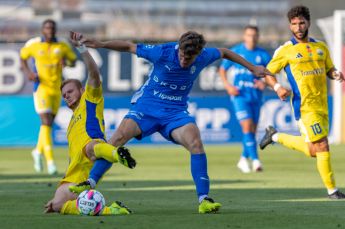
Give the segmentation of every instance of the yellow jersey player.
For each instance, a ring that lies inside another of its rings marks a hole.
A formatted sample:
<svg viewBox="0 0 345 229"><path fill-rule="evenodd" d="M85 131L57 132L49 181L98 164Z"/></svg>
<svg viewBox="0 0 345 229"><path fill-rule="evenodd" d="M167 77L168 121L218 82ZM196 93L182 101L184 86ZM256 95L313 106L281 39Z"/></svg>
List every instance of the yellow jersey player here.
<svg viewBox="0 0 345 229"><path fill-rule="evenodd" d="M279 133L271 126L266 129L266 133L260 144L260 148L263 149L269 144L273 142L277 142L291 149L300 151L311 157L316 157L317 167L323 182L327 189L329 199L344 199L345 195L336 188L330 161L330 156L328 140L329 123L328 118L327 85L327 77L334 80L343 81L344 77L342 73L336 70L332 62L328 48L323 42L314 39L308 36L308 30L310 26L310 16L309 9L304 6L295 6L287 14L290 25L290 29L293 34L293 38L276 50L272 60L267 67L274 74L279 72L284 68L288 79L292 89L291 103L295 118L299 126L301 136L294 136L283 133ZM280 98L284 99L289 95L289 91L281 86L273 76L266 76L266 81L277 93Z"/></svg>
<svg viewBox="0 0 345 229"><path fill-rule="evenodd" d="M44 154L47 164L47 169L49 174L56 174L57 170L54 162L52 148L52 124L61 102L61 96L60 87L62 79L62 70L64 65L74 66L76 60L76 56L69 44L61 40L56 37L56 25L55 21L48 19L43 22L42 27L42 36L30 39L21 50L20 54L23 70L30 80L34 82L34 93L33 93L35 109L39 115L41 120L41 124L36 148L31 152L34 159L34 167L37 172L43 172L42 153ZM29 59L33 61L31 66L29 66L28 61Z"/></svg>
<svg viewBox="0 0 345 229"><path fill-rule="evenodd" d="M90 183L90 188L94 188L101 177L112 165L113 163L118 162L130 168L135 167L136 163L129 153L127 149L123 147L116 148L105 141L103 112L104 100L102 93L102 88L99 71L96 64L87 50L86 46L79 46L78 39L82 37L77 33L71 32L72 43L77 46L78 51L80 52L89 74L85 90L82 86L80 80L71 79L64 81L61 86L62 96L68 107L74 111L70 121L67 134L69 149L69 156L70 162L64 178L60 182L53 199L48 202L45 207L47 213L52 212L59 212L62 214L79 214L76 203L77 194L70 191L68 188L86 180ZM119 202L115 202L108 207L105 207L100 214L105 215L128 214L131 212Z"/></svg>

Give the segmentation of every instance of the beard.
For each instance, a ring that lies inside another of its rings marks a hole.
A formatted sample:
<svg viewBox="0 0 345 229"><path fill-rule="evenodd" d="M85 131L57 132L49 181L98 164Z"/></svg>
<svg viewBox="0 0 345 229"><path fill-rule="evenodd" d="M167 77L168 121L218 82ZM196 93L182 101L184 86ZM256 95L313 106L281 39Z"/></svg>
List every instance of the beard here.
<svg viewBox="0 0 345 229"><path fill-rule="evenodd" d="M309 30L307 29L302 36L303 37L300 37L296 34L298 33L293 33L293 35L297 38L302 40L306 38L308 36Z"/></svg>

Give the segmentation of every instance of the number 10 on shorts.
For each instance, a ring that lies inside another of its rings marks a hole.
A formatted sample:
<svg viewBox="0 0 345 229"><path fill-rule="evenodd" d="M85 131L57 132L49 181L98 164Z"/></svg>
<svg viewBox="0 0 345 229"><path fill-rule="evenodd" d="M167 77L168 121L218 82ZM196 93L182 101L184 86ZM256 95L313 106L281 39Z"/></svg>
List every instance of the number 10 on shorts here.
<svg viewBox="0 0 345 229"><path fill-rule="evenodd" d="M316 123L316 124L309 126L312 128L314 135L320 134L322 131L322 129L319 123Z"/></svg>

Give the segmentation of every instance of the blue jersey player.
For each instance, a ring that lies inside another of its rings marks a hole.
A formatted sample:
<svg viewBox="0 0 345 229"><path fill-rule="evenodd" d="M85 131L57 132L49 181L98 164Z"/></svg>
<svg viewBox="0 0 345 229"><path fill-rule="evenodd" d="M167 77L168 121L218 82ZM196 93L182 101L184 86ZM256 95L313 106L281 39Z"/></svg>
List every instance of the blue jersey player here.
<svg viewBox="0 0 345 229"><path fill-rule="evenodd" d="M262 92L265 87L265 83L241 65L230 60L223 60L220 69L220 75L224 83L225 88L230 95L235 110L236 116L241 125L243 136L242 140L243 146L243 152L237 166L242 172L247 173L251 172L251 170L248 159L252 159L252 171L262 171L262 165L258 157L257 149L257 145L255 137L256 129L259 119L262 96ZM266 66L270 60L270 55L263 49L257 46L259 35L258 27L250 25L244 29L243 42L231 48L231 50L244 58L253 64ZM233 70L234 76L234 81L232 86L227 80L225 72L231 68Z"/></svg>
<svg viewBox="0 0 345 229"><path fill-rule="evenodd" d="M191 172L195 184L199 202L199 213L206 213L217 212L221 205L208 197L209 189L209 179L207 171L207 161L205 151L201 139L199 130L195 122L194 118L190 116L187 110L188 95L192 88L193 83L198 76L201 70L216 60L221 58L225 58L244 66L256 75L261 77L271 73L262 66L255 66L233 52L225 48L205 48L206 40L205 42L203 35L190 31L183 34L177 42L154 45L138 44L126 41L115 40L102 42L94 39L84 38L81 40L86 46L94 48L106 48L123 52L129 52L146 59L152 63L153 67L146 82L134 95L132 99L132 107L108 142L115 146L122 146L133 138L141 139L158 131L162 136L168 140L185 147L191 154Z"/></svg>

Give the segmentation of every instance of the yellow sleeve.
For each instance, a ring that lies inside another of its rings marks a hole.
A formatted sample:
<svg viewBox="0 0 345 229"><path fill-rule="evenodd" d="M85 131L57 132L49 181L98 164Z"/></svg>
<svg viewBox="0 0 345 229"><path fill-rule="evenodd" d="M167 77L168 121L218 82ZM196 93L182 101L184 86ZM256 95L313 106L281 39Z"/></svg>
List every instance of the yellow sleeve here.
<svg viewBox="0 0 345 229"><path fill-rule="evenodd" d="M21 47L20 54L20 58L24 60L26 60L30 58L32 56L31 52L32 48L31 50L31 45L26 44L22 49Z"/></svg>
<svg viewBox="0 0 345 229"><path fill-rule="evenodd" d="M20 58L24 59L25 60L26 60L33 56L33 52L34 48L33 45L38 43L42 40L41 39L40 37L34 37L36 38L32 38L26 42L24 46L20 51Z"/></svg>
<svg viewBox="0 0 345 229"><path fill-rule="evenodd" d="M74 62L77 58L77 57L72 48L68 43L64 42L63 41L64 53L65 53L64 57L65 57L67 61L72 62Z"/></svg>
<svg viewBox="0 0 345 229"><path fill-rule="evenodd" d="M97 88L95 88L86 83L85 91L86 95L86 100L96 103L100 102L103 98L102 89L102 85L101 85Z"/></svg>
<svg viewBox="0 0 345 229"><path fill-rule="evenodd" d="M266 68L272 73L275 74L279 73L288 63L285 53L285 49L286 50L284 46L280 46L275 52L271 60L268 64Z"/></svg>
<svg viewBox="0 0 345 229"><path fill-rule="evenodd" d="M334 65L332 60L330 56L330 53L326 45L324 47L326 55L325 64L326 73L330 72L328 71L330 70L335 67L334 66Z"/></svg>

